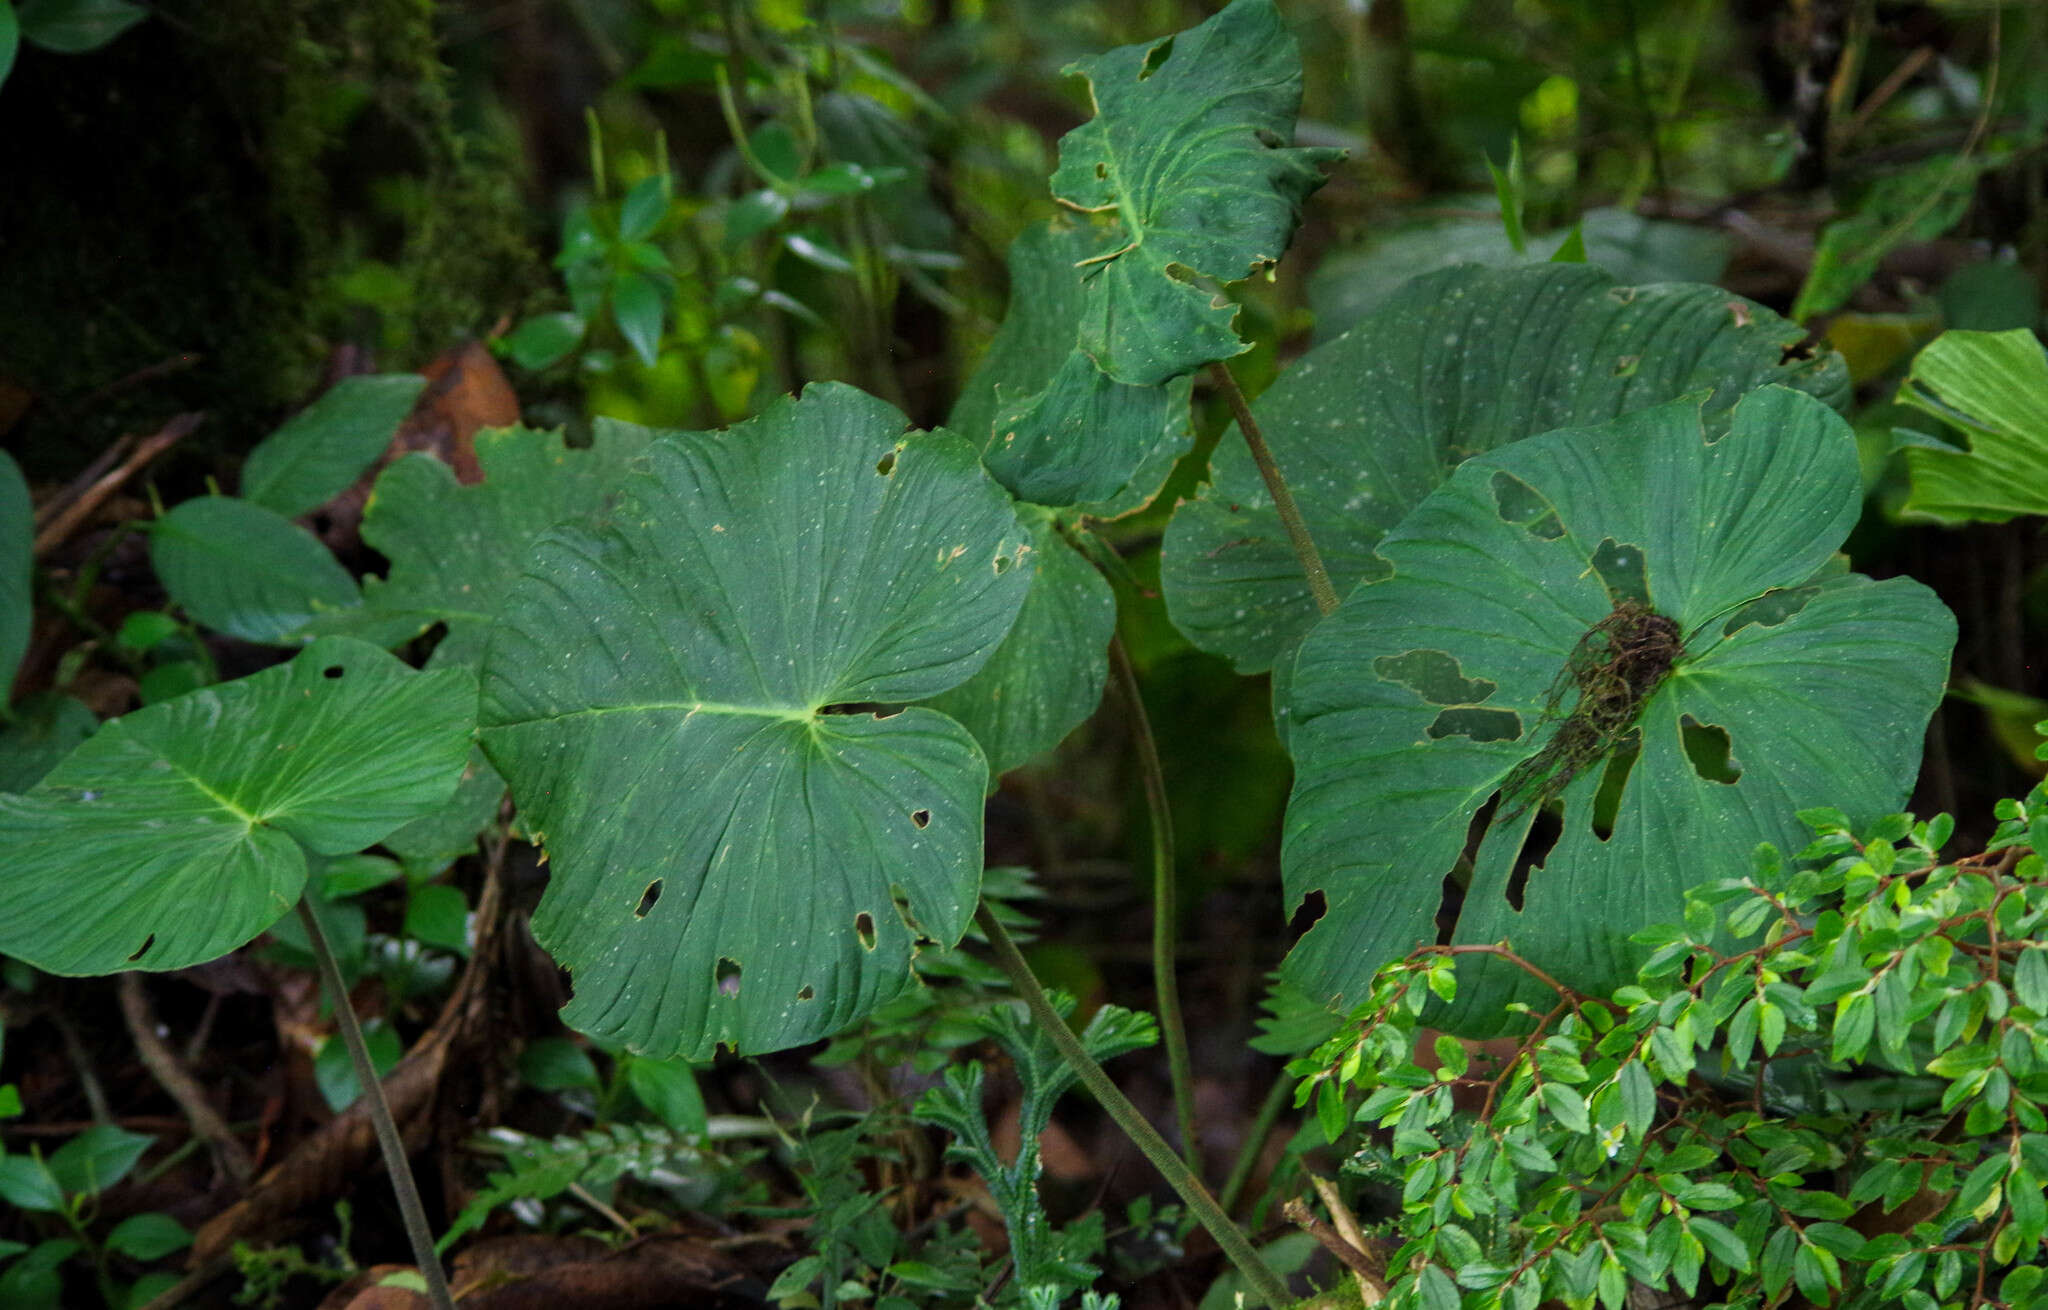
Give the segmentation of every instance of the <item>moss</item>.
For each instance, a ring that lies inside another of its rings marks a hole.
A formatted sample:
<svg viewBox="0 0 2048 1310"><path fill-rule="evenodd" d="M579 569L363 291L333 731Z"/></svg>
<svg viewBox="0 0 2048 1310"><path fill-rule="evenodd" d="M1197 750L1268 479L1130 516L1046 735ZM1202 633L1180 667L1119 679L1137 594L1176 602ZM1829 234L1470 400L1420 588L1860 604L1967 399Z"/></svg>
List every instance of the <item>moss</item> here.
<svg viewBox="0 0 2048 1310"><path fill-rule="evenodd" d="M368 347L384 368L416 367L448 342L486 331L503 315L521 313L547 284L510 152L460 127L428 0L277 0L257 6L166 0L149 20L102 51L72 58L26 51L1 94L0 173L11 181L0 212L0 378L26 386L39 402L8 439L35 477L64 477L120 431L153 427L178 410L205 409L211 419L184 457L188 475L250 445L314 387L335 345ZM198 360L108 391L110 384L193 355Z"/></svg>

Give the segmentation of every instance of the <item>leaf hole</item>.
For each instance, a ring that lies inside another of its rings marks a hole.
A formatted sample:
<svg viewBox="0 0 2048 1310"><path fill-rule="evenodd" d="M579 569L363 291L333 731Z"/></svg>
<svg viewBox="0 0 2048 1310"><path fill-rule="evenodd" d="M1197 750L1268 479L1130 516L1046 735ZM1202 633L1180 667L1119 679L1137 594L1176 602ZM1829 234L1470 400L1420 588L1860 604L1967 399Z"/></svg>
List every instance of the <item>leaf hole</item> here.
<svg viewBox="0 0 2048 1310"><path fill-rule="evenodd" d="M910 816L912 822L915 827L921 830L929 826L931 816L930 811L926 809L919 809L912 812Z"/></svg>
<svg viewBox="0 0 2048 1310"><path fill-rule="evenodd" d="M1466 706L1478 704L1488 699L1497 688L1497 684L1487 679L1463 677L1461 663L1447 652L1431 649L1415 649L1392 655L1383 655L1373 660L1374 671L1380 678L1406 687L1430 704L1442 706Z"/></svg>
<svg viewBox="0 0 2048 1310"><path fill-rule="evenodd" d="M1629 601L1648 608L1649 600L1646 572L1646 558L1643 549L1635 544L1619 543L1610 537L1604 539L1592 554L1591 565L1608 592L1611 606Z"/></svg>
<svg viewBox="0 0 2048 1310"><path fill-rule="evenodd" d="M1520 525L1532 535L1548 541L1562 536L1563 529L1546 497L1522 480L1504 471L1497 471L1490 482L1498 516L1504 522Z"/></svg>
<svg viewBox="0 0 2048 1310"><path fill-rule="evenodd" d="M1814 344L1811 338L1803 338L1782 349L1779 361L1780 366L1785 366L1797 361L1809 361L1815 358Z"/></svg>
<svg viewBox="0 0 2048 1310"><path fill-rule="evenodd" d="M742 967L738 962L728 957L719 957L714 972L715 988L722 997L738 997L740 990Z"/></svg>
<svg viewBox="0 0 2048 1310"><path fill-rule="evenodd" d="M647 885L634 912L635 919L644 919L656 904L661 896L664 879L656 878Z"/></svg>
<svg viewBox="0 0 2048 1310"><path fill-rule="evenodd" d="M1600 784L1595 793L1592 809L1591 826L1595 836L1603 842L1611 839L1622 800L1634 768L1640 757L1641 737L1639 731L1631 733L1618 744L1605 762Z"/></svg>
<svg viewBox="0 0 2048 1310"><path fill-rule="evenodd" d="M800 1002L806 1002L815 1000L815 990L811 985L807 984L800 988L796 995L796 999Z"/></svg>
<svg viewBox="0 0 2048 1310"><path fill-rule="evenodd" d="M1682 715L1680 721L1681 741L1688 760L1696 774L1704 780L1725 785L1733 785L1742 775L1742 770L1733 757L1731 736L1724 727L1703 723L1688 715Z"/></svg>
<svg viewBox="0 0 2048 1310"><path fill-rule="evenodd" d="M998 577L1008 572L1015 562L1013 557L998 555L994 558L993 565L994 572Z"/></svg>
<svg viewBox="0 0 2048 1310"><path fill-rule="evenodd" d="M1147 80L1163 65L1173 52L1175 41L1174 37L1169 37L1148 51L1138 76L1139 81Z"/></svg>
<svg viewBox="0 0 2048 1310"><path fill-rule="evenodd" d="M876 721L882 721L896 717L903 713L905 706L888 706L874 710L871 717Z"/></svg>
<svg viewBox="0 0 2048 1310"><path fill-rule="evenodd" d="M1522 734L1522 719L1516 711L1471 706L1453 706L1441 710L1425 731L1428 737L1437 740L1461 736L1478 743L1486 743L1518 740Z"/></svg>
<svg viewBox="0 0 2048 1310"><path fill-rule="evenodd" d="M323 670L323 677L330 680L340 679L344 674L344 667L340 665L332 665Z"/></svg>
<svg viewBox="0 0 2048 1310"><path fill-rule="evenodd" d="M856 916L854 923L855 930L863 949L871 951L875 949L877 939L874 918L868 911L861 911Z"/></svg>
<svg viewBox="0 0 2048 1310"><path fill-rule="evenodd" d="M156 934L150 933L142 944L128 959L129 964L139 961L147 954L154 944Z"/></svg>
<svg viewBox="0 0 2048 1310"><path fill-rule="evenodd" d="M1098 180L1106 180L1108 171L1105 163L1099 162L1095 165L1095 174Z"/></svg>
<svg viewBox="0 0 2048 1310"><path fill-rule="evenodd" d="M1785 622L1803 610L1820 589L1814 585L1795 588L1770 590L1736 610L1725 623L1722 630L1723 637L1730 637L1743 627L1752 623L1765 627L1775 627Z"/></svg>
<svg viewBox="0 0 2048 1310"><path fill-rule="evenodd" d="M1327 900L1320 888L1306 893L1292 915L1288 927L1288 939L1297 939L1308 932L1327 913Z"/></svg>
<svg viewBox="0 0 2048 1310"><path fill-rule="evenodd" d="M1510 906L1517 912L1523 911L1530 874L1546 860L1562 833L1562 821L1552 807L1546 806L1535 813L1504 888L1504 895Z"/></svg>
<svg viewBox="0 0 2048 1310"><path fill-rule="evenodd" d="M891 451L878 460L875 466L876 473L886 478L892 474L896 466L897 456L895 451Z"/></svg>

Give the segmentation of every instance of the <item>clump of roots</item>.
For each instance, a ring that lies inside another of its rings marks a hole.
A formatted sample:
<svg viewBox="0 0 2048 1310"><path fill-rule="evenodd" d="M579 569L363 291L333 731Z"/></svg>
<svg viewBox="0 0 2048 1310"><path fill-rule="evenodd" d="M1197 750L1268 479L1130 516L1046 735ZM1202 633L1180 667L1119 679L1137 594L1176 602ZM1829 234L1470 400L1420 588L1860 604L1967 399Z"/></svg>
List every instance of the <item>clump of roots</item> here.
<svg viewBox="0 0 2048 1310"><path fill-rule="evenodd" d="M1556 719L1575 692L1575 700L1541 751L1516 766L1500 788L1511 818L1554 799L1588 765L1603 757L1629 733L1644 703L1684 651L1677 623L1635 600L1623 599L1579 640L1546 696L1545 719Z"/></svg>

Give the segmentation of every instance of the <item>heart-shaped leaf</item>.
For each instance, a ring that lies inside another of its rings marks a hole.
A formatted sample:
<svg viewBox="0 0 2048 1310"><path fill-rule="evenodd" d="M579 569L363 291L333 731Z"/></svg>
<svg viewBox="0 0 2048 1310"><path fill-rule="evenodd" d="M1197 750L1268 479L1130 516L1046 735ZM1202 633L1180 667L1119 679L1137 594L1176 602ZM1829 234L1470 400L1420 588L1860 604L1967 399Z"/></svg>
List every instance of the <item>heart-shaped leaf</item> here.
<svg viewBox="0 0 2048 1310"><path fill-rule="evenodd" d="M1632 931L1679 916L1686 887L1745 869L1758 842L1803 844L1799 807L1832 804L1860 823L1897 808L1916 774L1922 733L1943 683L1955 621L1919 582L1819 574L1859 516L1861 489L1854 435L1823 403L1774 386L1745 397L1717 441L1696 404L1678 403L1628 415L1601 428L1553 432L1466 462L1379 545L1389 576L1360 587L1300 645L1291 690L1295 776L1282 859L1290 900L1321 892L1327 910L1289 957L1285 974L1320 998L1355 1002L1378 967L1435 938L1445 879L1477 843L1454 934L1457 943L1509 942L1523 957L1569 985L1598 995L1633 978ZM1461 972L1453 1024L1473 1035L1500 1021L1509 1000L1549 1001L1521 970L1491 959ZM1561 801L1561 830L1547 855L1528 836L1551 801Z"/></svg>
<svg viewBox="0 0 2048 1310"><path fill-rule="evenodd" d="M946 433L908 434L897 411L846 386L822 384L723 434L676 434L651 446L609 527L595 533L562 528L542 539L506 600L486 658L483 742L550 857L551 883L532 921L536 936L575 976L566 1019L586 1032L655 1056L708 1057L720 1041L754 1052L826 1037L903 989L915 941L957 942L973 912L981 866L982 752L960 724L927 708L889 709L942 693L974 674L1015 621L1033 574L1028 534L966 443Z"/></svg>
<svg viewBox="0 0 2048 1310"><path fill-rule="evenodd" d="M1340 594L1383 570L1373 551L1380 538L1467 457L1558 427L1591 424L1693 392L1711 392L1705 411L1710 431L1719 431L1737 397L1764 383L1786 383L1834 402L1847 400L1848 376L1836 355L1815 357L1799 348L1804 331L1763 308L1713 287L1677 284L1626 288L1592 266L1553 264L1509 269L1454 268L1416 279L1347 333L1305 354L1252 408ZM1177 511L1163 547L1163 583L1173 622L1196 646L1231 658L1241 672L1264 671L1315 622L1316 611L1277 515L1241 439L1227 433L1212 464L1213 486Z"/></svg>
<svg viewBox="0 0 2048 1310"><path fill-rule="evenodd" d="M1123 47L1074 62L1064 71L1087 76L1097 116L1064 136L1051 186L1056 198L1080 211L1117 213L1124 227L1124 244L1094 259L1079 344L1117 382L1154 385L1245 349L1232 328L1237 307L1197 281L1236 282L1277 261L1291 238L1304 199L1324 181L1322 165L1341 157L1342 151L1289 147L1302 94L1299 52L1271 0L1236 0L1211 19L1172 38Z"/></svg>
<svg viewBox="0 0 2048 1310"><path fill-rule="evenodd" d="M344 637L315 641L289 663L152 706L107 723L31 791L0 797L0 951L57 974L94 974L133 968L167 970L205 962L247 942L292 908L306 881L306 847L320 854L354 853L446 799L462 773L474 720L475 680L465 671L418 673L374 647Z"/></svg>

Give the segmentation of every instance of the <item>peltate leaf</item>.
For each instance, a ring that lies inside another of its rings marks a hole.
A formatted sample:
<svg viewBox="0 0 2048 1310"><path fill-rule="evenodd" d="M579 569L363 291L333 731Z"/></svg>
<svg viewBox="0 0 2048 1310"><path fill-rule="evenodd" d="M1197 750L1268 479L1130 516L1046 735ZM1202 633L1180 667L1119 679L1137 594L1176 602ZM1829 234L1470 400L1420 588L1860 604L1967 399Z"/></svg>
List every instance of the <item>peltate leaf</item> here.
<svg viewBox="0 0 2048 1310"><path fill-rule="evenodd" d="M151 524L151 561L168 594L199 624L247 641L280 645L297 645L307 637L306 626L317 617L357 608L361 600L356 582L317 539L275 511L248 501L222 496L201 496L183 502Z"/></svg>
<svg viewBox="0 0 2048 1310"><path fill-rule="evenodd" d="M1057 745L1098 707L1107 676L1106 651L1116 624L1115 598L1108 584L1094 566L1060 536L1052 513L1033 507L1020 507L1020 517L1031 523L1038 568L1014 626L985 665L969 680L925 703L965 725L988 757L992 778Z"/></svg>
<svg viewBox="0 0 2048 1310"><path fill-rule="evenodd" d="M1997 332L1947 331L1920 352L1897 396L1901 402L1959 426L1970 438L1968 452L1912 444L1904 450L1912 486L1904 509L1945 519L2003 521L2020 514L2048 515L2048 355L2031 329Z"/></svg>
<svg viewBox="0 0 2048 1310"><path fill-rule="evenodd" d="M1299 647L1291 690L1297 774L1284 832L1283 871L1292 901L1320 891L1328 910L1289 956L1286 975L1320 998L1356 1002L1379 966L1436 937L1442 886L1474 835L1479 843L1454 934L1464 944L1502 941L1568 985L1599 995L1634 976L1633 931L1681 915L1683 891L1707 870L1745 868L1758 842L1801 843L1800 807L1830 802L1860 824L1897 809L1916 773L1922 731L1942 688L1955 621L1920 583L1821 572L1858 517L1861 494L1854 435L1824 404L1774 386L1745 397L1718 441L1696 403L1677 403L1625 416L1601 428L1553 432L1466 462L1379 545L1390 575L1358 588ZM1472 1036L1498 1023L1509 1000L1551 1004L1518 968L1464 968L1449 1025ZM1617 624L1617 598L1635 595L1672 623L1683 650L1656 658L1646 617ZM1620 718L1588 743L1578 689L1593 688ZM1546 855L1524 842L1550 800L1561 801L1561 834ZM1629 669L1622 695L1592 669ZM1641 661L1624 667L1608 659L1626 645Z"/></svg>
<svg viewBox="0 0 2048 1310"><path fill-rule="evenodd" d="M475 682L466 671L417 673L377 648L344 637L312 643L291 662L143 709L106 724L30 792L0 796L0 842L10 854L0 866L0 950L55 974L95 974L134 968L167 970L204 962L244 944L293 907L306 881L306 848L327 855L357 851L446 799L462 772L474 720Z"/></svg>
<svg viewBox="0 0 2048 1310"><path fill-rule="evenodd" d="M1467 457L1558 427L1591 424L1693 392L1711 392L1704 412L1710 431L1720 431L1737 396L1768 382L1788 383L1835 403L1848 400L1848 377L1837 356L1800 354L1801 330L1763 308L1713 287L1676 284L1625 288L1592 266L1549 264L1511 269L1455 268L1418 278L1343 335L1307 353L1252 408L1341 595L1385 568L1373 553L1378 541ZM1163 582L1171 618L1190 640L1250 673L1265 669L1315 622L1316 612L1282 527L1241 439L1228 432L1212 463L1213 486L1177 511L1163 546Z"/></svg>
<svg viewBox="0 0 2048 1310"><path fill-rule="evenodd" d="M560 433L517 428L478 432L474 445L484 479L477 485L461 486L449 465L426 454L407 455L380 474L362 524L362 538L391 561L386 578L366 581L361 614L339 616L339 623L371 623L390 642L411 638L436 622L447 624L447 633L436 652L436 663L480 663L485 635L508 586L519 574L530 545L546 530L562 523L594 523L615 501L632 461L656 435L635 425L600 420L590 449L568 449Z"/></svg>
<svg viewBox="0 0 2048 1310"><path fill-rule="evenodd" d="M963 441L944 433L906 435L900 414L851 388L827 383L722 434L677 434L654 444L605 530L559 529L542 539L506 600L486 658L482 741L549 855L552 880L533 920L535 934L575 976L570 1023L652 1056L708 1057L720 1041L748 1051L777 1049L828 1035L903 990L915 941L957 942L972 915L981 869L982 752L962 726L929 708L868 713L937 695L972 676L1011 627L1030 587L1032 548L1007 499Z"/></svg>
<svg viewBox="0 0 2048 1310"><path fill-rule="evenodd" d="M355 376L340 381L256 446L242 468L242 498L290 518L308 513L348 488L388 447L395 432L426 385L426 378L413 374Z"/></svg>
<svg viewBox="0 0 2048 1310"><path fill-rule="evenodd" d="M12 683L29 640L33 612L31 583L33 524L32 504L26 483L13 459L0 451L0 709L5 709Z"/></svg>
<svg viewBox="0 0 2048 1310"><path fill-rule="evenodd" d="M1060 201L1086 212L1115 211L1124 226L1124 245L1092 263L1080 345L1111 378L1135 385L1152 385L1245 350L1231 326L1237 309L1196 280L1237 281L1278 260L1291 237L1303 201L1324 181L1321 166L1342 152L1289 146L1301 100L1300 55L1272 0L1234 0L1222 13L1172 38L1120 48L1077 61L1064 70L1088 77L1097 116L1064 136L1051 189Z"/></svg>
<svg viewBox="0 0 2048 1310"><path fill-rule="evenodd" d="M1078 506L1099 517L1113 517L1142 507L1162 485L1176 460L1192 445L1188 381L1159 386L1133 386L1112 380L1077 346L1077 334L1085 312L1084 262L1104 250L1103 233L1091 227L1057 223L1030 227L1013 243L1009 255L1011 302L1004 322L954 407L946 425L978 446L992 474L1021 500L1051 506Z"/></svg>

